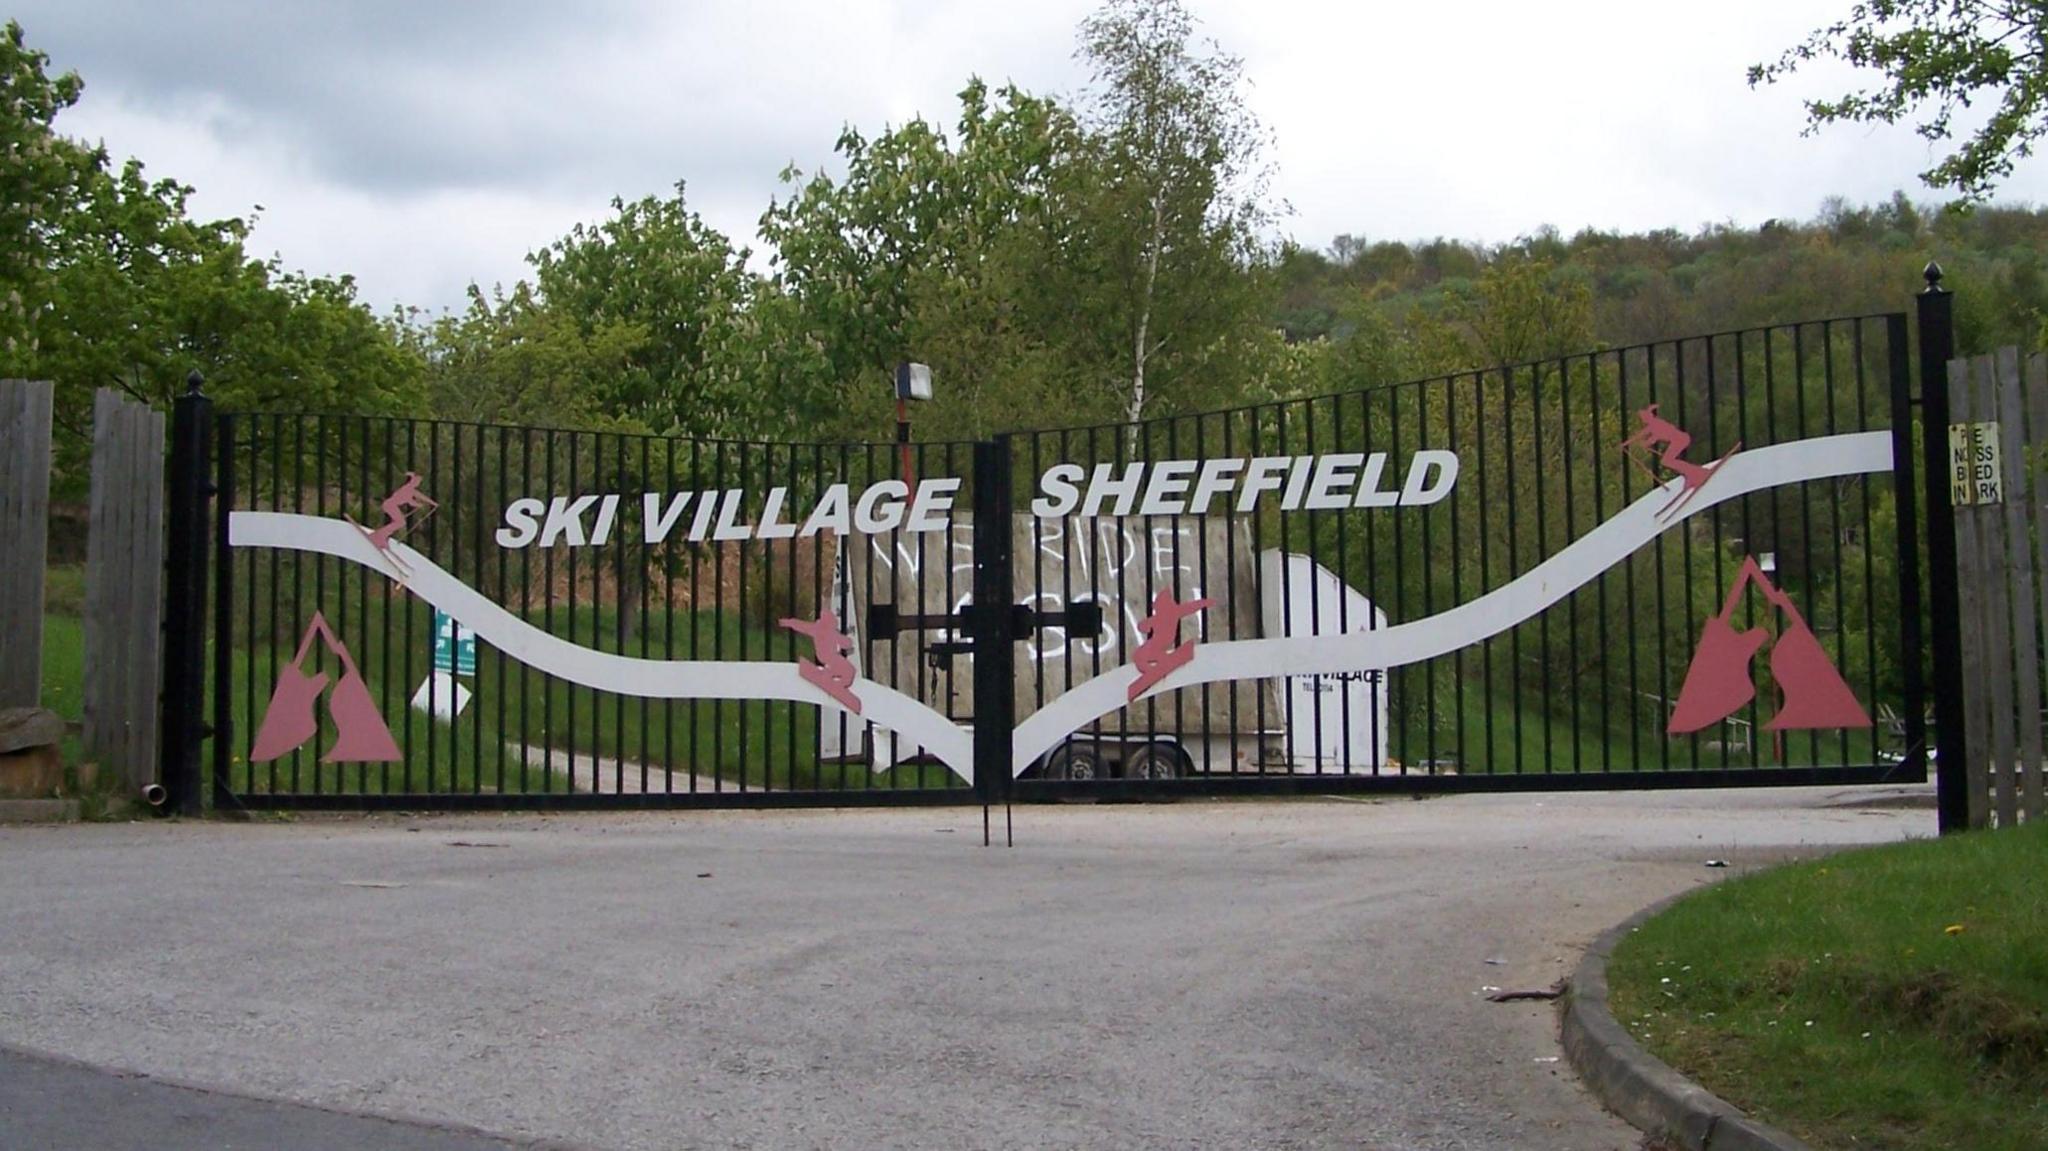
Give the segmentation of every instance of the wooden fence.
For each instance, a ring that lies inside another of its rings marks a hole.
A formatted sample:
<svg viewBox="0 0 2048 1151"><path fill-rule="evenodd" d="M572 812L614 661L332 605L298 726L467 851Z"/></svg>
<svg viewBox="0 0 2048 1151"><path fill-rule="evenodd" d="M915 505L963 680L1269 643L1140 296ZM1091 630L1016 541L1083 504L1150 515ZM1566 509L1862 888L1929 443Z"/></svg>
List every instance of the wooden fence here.
<svg viewBox="0 0 2048 1151"><path fill-rule="evenodd" d="M102 388L95 397L93 453L84 628L84 756L133 789L156 780L158 769L158 719L163 591L165 418L161 413Z"/></svg>
<svg viewBox="0 0 2048 1151"><path fill-rule="evenodd" d="M40 697L53 386L45 381L0 380L0 708L38 706Z"/></svg>
<svg viewBox="0 0 2048 1151"><path fill-rule="evenodd" d="M2018 349L2008 347L1991 356L1952 360L1948 369L1955 423L1950 426L1951 496L1955 505L1961 609L1969 826L2009 826L2043 816L2044 734L2041 624L2048 619L2048 452L2048 355L2036 354L2023 361Z"/></svg>

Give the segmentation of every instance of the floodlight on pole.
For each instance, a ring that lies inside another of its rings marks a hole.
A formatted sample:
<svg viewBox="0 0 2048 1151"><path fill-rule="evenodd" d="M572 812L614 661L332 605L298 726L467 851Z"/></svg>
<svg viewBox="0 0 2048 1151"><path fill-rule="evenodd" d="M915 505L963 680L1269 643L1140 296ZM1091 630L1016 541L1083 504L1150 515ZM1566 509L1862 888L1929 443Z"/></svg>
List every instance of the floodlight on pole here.
<svg viewBox="0 0 2048 1151"><path fill-rule="evenodd" d="M912 362L900 362L896 367L895 382L897 409L897 435L903 481L907 489L915 489L911 450L911 431L907 406L910 401L928 401L932 399L932 374L929 365Z"/></svg>

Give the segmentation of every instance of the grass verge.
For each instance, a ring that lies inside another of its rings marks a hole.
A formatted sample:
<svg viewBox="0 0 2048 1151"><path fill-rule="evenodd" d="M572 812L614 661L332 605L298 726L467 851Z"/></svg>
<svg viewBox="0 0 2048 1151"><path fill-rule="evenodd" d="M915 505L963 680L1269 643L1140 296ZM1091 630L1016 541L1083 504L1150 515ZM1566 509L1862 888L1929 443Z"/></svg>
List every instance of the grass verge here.
<svg viewBox="0 0 2048 1151"><path fill-rule="evenodd" d="M2048 1146L2048 891L2048 823L2015 829L1867 849L1745 877L1697 894L1649 921L1617 948L1610 970L1614 1014L1652 1052L1739 1108L1822 1147L1923 1150L2034 1151Z"/></svg>

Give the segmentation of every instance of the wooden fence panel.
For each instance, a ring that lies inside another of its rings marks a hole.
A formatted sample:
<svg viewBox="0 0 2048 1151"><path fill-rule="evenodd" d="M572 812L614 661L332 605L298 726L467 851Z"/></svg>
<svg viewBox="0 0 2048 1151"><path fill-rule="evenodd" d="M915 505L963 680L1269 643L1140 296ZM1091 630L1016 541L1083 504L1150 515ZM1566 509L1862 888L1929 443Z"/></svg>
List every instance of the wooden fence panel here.
<svg viewBox="0 0 2048 1151"><path fill-rule="evenodd" d="M53 387L48 381L0 380L0 707L38 706L40 698Z"/></svg>
<svg viewBox="0 0 2048 1151"><path fill-rule="evenodd" d="M2011 573L2007 567L2006 522L2001 505L1989 505L1981 509L1981 595L1983 600L1985 669L1991 706L1991 768L1988 793L1999 823L2009 825L2014 819L2012 780L2017 757L2015 742L2013 645L2010 606ZM1977 420L1996 421L2000 419L1998 376L2004 357L1979 356L1974 373Z"/></svg>
<svg viewBox="0 0 2048 1151"><path fill-rule="evenodd" d="M2016 396L2008 402L2016 420L2023 407L2030 407L2027 444L2034 446L2026 454L2016 453L2011 467L2026 475L2031 485L2031 499L2024 501L2024 511L2031 519L2039 564L2034 582L2040 598L2037 622L2048 627L2048 467L2048 393L2048 353L2036 353L2027 360L2023 382L2019 381L2026 405ZM2035 711L2026 719L2034 739L2023 767L2023 806L2027 820L2036 820L2044 817L2044 777L2048 775L2043 727L2048 717L2040 708L2040 692L2035 693ZM2040 649L2035 649L2035 662L2024 665L2038 683Z"/></svg>
<svg viewBox="0 0 2048 1151"><path fill-rule="evenodd" d="M2041 723L2041 691L2036 590L2031 526L2030 469L2028 461L2021 367L2016 349L2005 349L1998 358L2002 462L2005 485L2004 517L2008 548L2005 567L2010 573L2013 664L2019 751L2019 787L2037 803L2043 750ZM2024 797L2014 797L2014 816Z"/></svg>
<svg viewBox="0 0 2048 1151"><path fill-rule="evenodd" d="M85 619L85 755L134 789L156 779L163 564L164 422L162 414L104 388L96 394Z"/></svg>
<svg viewBox="0 0 2048 1151"><path fill-rule="evenodd" d="M1979 492L1960 497L1956 518L1962 606L1965 739L1970 827L2008 826L2042 817L2044 754L2043 625L2048 622L2048 480L2041 467L2048 443L2048 358L2038 354L2023 363L2017 348L2005 348L1993 356L1951 362L1950 377L1958 423L1996 422L1999 490L1996 502L1978 502Z"/></svg>

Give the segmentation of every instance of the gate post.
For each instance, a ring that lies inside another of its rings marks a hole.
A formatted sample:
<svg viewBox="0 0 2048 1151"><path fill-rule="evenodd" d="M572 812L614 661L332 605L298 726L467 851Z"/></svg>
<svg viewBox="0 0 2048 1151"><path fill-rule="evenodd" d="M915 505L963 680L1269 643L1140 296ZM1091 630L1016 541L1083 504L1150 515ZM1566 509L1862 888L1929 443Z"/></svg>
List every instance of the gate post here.
<svg viewBox="0 0 2048 1151"><path fill-rule="evenodd" d="M971 631L974 648L974 772L976 792L985 806L1008 798L1013 781L1012 740L1015 723L1015 653L1013 547L1011 496L1011 446L1007 436L974 444L973 605Z"/></svg>
<svg viewBox="0 0 2048 1151"><path fill-rule="evenodd" d="M188 816L203 813L199 746L209 730L202 719L209 531L208 500L214 491L207 477L213 402L201 392L202 376L195 370L188 378L188 391L173 403L168 483L164 671L161 699L161 778L171 809Z"/></svg>
<svg viewBox="0 0 2048 1151"><path fill-rule="evenodd" d="M1931 261L1922 272L1927 286L1917 297L1925 507L1927 534L1931 683L1935 720L1938 827L1943 834L1965 830L1968 824L1960 638L1960 607L1954 513L1949 489L1948 426L1951 418L1946 365L1954 356L1953 293L1940 287L1943 272Z"/></svg>

